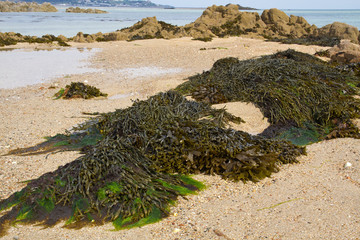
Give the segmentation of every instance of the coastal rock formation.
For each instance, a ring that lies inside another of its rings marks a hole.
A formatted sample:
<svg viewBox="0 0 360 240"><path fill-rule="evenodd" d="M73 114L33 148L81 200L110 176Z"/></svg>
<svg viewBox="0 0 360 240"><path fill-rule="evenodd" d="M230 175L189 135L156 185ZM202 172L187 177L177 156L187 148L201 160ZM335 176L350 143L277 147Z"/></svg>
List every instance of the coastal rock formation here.
<svg viewBox="0 0 360 240"><path fill-rule="evenodd" d="M268 10L264 10L261 16L256 12L245 12L239 11L239 6L234 4L229 4L226 6L218 6L214 5L206 9L200 17L193 22L184 26L175 26L162 21L158 21L156 17L148 17L143 19L132 26L114 32L106 33L86 34L79 32L75 37L67 39L67 41L83 42L106 41L135 40L161 38L166 39L186 37L191 37L195 39L206 41L210 40L214 37L219 37L242 36L257 38L263 38L275 41L280 41L285 43L312 44L326 46L333 46L339 43L341 39L348 39L355 43L359 43L360 36L358 28L346 24L336 22L317 29L316 25L311 25L302 17L292 15L288 16L282 11L274 8ZM0 36L0 44L4 45L8 45L18 41L19 36L13 34L5 38ZM68 12L91 12L89 9L69 8ZM66 42L63 36L61 41ZM91 10L96 12L96 9Z"/></svg>
<svg viewBox="0 0 360 240"><path fill-rule="evenodd" d="M156 17L149 17L143 19L139 22L132 26L133 27L123 29L118 32L119 36L126 36L126 40L152 39L153 38L163 38L168 39L173 38L180 37L184 36L184 32L183 32L181 27L179 27L157 20Z"/></svg>
<svg viewBox="0 0 360 240"><path fill-rule="evenodd" d="M156 17L149 17L143 19L131 27L122 29L118 31L104 34L100 33L88 35L80 32L73 38L73 41L78 42L83 42L106 41L114 41L125 40L129 41L145 39L163 38L164 39L178 38L186 35L184 30L180 27L175 26L156 19Z"/></svg>
<svg viewBox="0 0 360 240"><path fill-rule="evenodd" d="M49 3L45 2L39 5L38 3L32 2L16 2L18 3L7 1L1 1L0 4L0 12L56 12L58 11L54 6Z"/></svg>
<svg viewBox="0 0 360 240"><path fill-rule="evenodd" d="M339 45L332 47L334 48L329 49L329 53L331 60L331 61L335 62L348 64L352 63L356 63L360 62L360 45L356 44L350 42L350 40L342 40Z"/></svg>
<svg viewBox="0 0 360 240"><path fill-rule="evenodd" d="M0 47L3 46L10 45L14 45L18 42L24 39L23 38L20 33L19 34L11 32L5 33L0 32Z"/></svg>
<svg viewBox="0 0 360 240"><path fill-rule="evenodd" d="M60 34L57 38L53 35L44 35L41 37L32 36L22 35L19 33L9 32L1 33L0 31L0 47L10 45L15 45L19 42L38 43L51 43L56 42L61 46L71 46L65 42L69 40L68 39Z"/></svg>
<svg viewBox="0 0 360 240"><path fill-rule="evenodd" d="M185 28L189 36L195 37L220 37L246 35L253 37L279 38L292 37L298 37L311 34L318 28L314 25L310 25L303 17L288 16L283 12L277 9L265 10L260 17L258 13L254 12L240 12L237 5L231 5L225 6L213 6L206 9L202 15L194 22L185 26Z"/></svg>
<svg viewBox="0 0 360 240"><path fill-rule="evenodd" d="M335 22L327 25L319 29L318 28L317 35L320 36L325 36L334 37L342 39L348 39L352 41L354 43L359 43L360 41L360 36L358 28L354 27L345 23Z"/></svg>
<svg viewBox="0 0 360 240"><path fill-rule="evenodd" d="M109 13L106 11L98 9L94 9L88 8L89 9L84 9L77 7L73 8L75 7L70 7L66 9L66 12L71 13L87 13L96 14L100 14Z"/></svg>
<svg viewBox="0 0 360 240"><path fill-rule="evenodd" d="M201 16L192 23L185 25L184 28L189 36L191 36L195 38L199 38L214 37L221 34L221 26L225 26L225 24L231 21L235 23L238 19L237 18L240 12L237 5L230 4L226 6L218 6L214 5L206 9Z"/></svg>
<svg viewBox="0 0 360 240"><path fill-rule="evenodd" d="M81 32L79 32L72 40L75 42L89 42L102 41L103 39L104 38L102 33L101 32L94 34L85 34ZM116 40L118 39L113 39ZM120 40L119 38L118 40ZM109 41L111 41L110 39Z"/></svg>
<svg viewBox="0 0 360 240"><path fill-rule="evenodd" d="M157 20L156 17L149 17L143 19L131 27L122 29L118 31L95 36L96 35L83 35L80 33L72 40L82 42L103 41L126 40L130 41L134 40L160 38L169 39L183 37L192 37L195 39L210 39L214 37L224 37L245 35L251 37L265 37L269 39L278 38L286 38L290 37L295 38L309 35L314 33L317 28L315 25L311 25L302 17L292 16L288 16L283 12L277 9L265 10L261 16L255 12L240 12L238 5L230 4L226 6L218 6L214 5L206 9L201 16L192 23L179 27Z"/></svg>
<svg viewBox="0 0 360 240"><path fill-rule="evenodd" d="M299 17L292 15L290 17L286 15L283 11L273 8L274 9L264 10L261 16L261 18L266 25L265 31L264 29L263 34L269 38L277 38L286 37L295 38L313 34L317 27L314 25L310 25L303 17Z"/></svg>

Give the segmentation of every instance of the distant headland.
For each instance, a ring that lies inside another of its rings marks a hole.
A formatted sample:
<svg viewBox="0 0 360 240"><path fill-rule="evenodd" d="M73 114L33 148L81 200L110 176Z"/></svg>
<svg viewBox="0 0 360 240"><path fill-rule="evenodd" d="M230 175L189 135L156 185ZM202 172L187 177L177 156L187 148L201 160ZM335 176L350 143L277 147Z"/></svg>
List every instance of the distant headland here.
<svg viewBox="0 0 360 240"><path fill-rule="evenodd" d="M41 4L45 2L47 2L54 5L66 5L71 6L102 7L130 7L151 8L174 8L173 6L167 5L156 4L150 1L146 0L23 0L26 2L35 2Z"/></svg>
<svg viewBox="0 0 360 240"><path fill-rule="evenodd" d="M0 1L0 12L56 12L58 11L54 6L47 2L42 2L44 3L39 4L35 2L20 2L4 1Z"/></svg>

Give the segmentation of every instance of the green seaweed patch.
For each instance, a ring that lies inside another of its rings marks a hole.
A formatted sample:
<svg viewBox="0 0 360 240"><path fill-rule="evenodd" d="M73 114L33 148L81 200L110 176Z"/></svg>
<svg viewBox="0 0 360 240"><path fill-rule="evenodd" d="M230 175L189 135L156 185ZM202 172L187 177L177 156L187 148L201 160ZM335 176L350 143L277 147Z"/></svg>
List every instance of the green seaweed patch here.
<svg viewBox="0 0 360 240"><path fill-rule="evenodd" d="M97 196L100 201L102 201L106 199L108 194L110 190L111 194L116 194L120 193L123 189L124 187L118 183L114 182L110 182L104 187L99 189L98 193L97 191Z"/></svg>
<svg viewBox="0 0 360 240"><path fill-rule="evenodd" d="M185 187L177 185L171 184L160 179L158 181L165 187L173 190L181 194L182 195L187 196L185 195L193 194L193 191Z"/></svg>
<svg viewBox="0 0 360 240"><path fill-rule="evenodd" d="M17 205L21 202L23 201L25 193L25 192L24 188L23 190L16 192L9 198L1 202L0 207L0 211L8 210L9 209Z"/></svg>
<svg viewBox="0 0 360 240"><path fill-rule="evenodd" d="M19 211L15 219L17 220L14 223L14 224L21 221L28 220L32 218L34 213L33 210L34 209L30 206L24 205Z"/></svg>
<svg viewBox="0 0 360 240"><path fill-rule="evenodd" d="M206 185L205 184L201 182L196 180L190 176L184 175L179 175L180 178L186 186L192 186L196 187L197 191L201 191L205 189L206 189ZM196 191L193 191L193 194L196 194Z"/></svg>
<svg viewBox="0 0 360 240"><path fill-rule="evenodd" d="M69 225L74 223L78 220L82 218L84 215L85 214L88 220L92 220L93 219L86 211L90 207L88 199L80 197L82 196L80 195L79 194L79 199L75 200L72 207L72 213L70 218L66 221L65 225Z"/></svg>
<svg viewBox="0 0 360 240"><path fill-rule="evenodd" d="M153 205L150 213L147 217L143 218L136 222L132 223L132 218L130 217L128 217L124 219L121 217L117 218L114 222L113 220L113 225L115 228L115 230L120 230L127 229L144 226L144 225L151 224L158 222L163 218L163 215L160 209Z"/></svg>
<svg viewBox="0 0 360 240"><path fill-rule="evenodd" d="M98 88L85 84L81 82L71 82L71 84L66 86L64 89L60 89L60 91L56 93L53 97L55 100L60 98L67 99L79 98L90 99L96 97L107 97L107 94L101 92Z"/></svg>
<svg viewBox="0 0 360 240"><path fill-rule="evenodd" d="M321 136L319 132L319 129L313 126L309 126L307 127L302 127L304 128L296 127L292 127L289 129L283 132L278 136L280 139L284 139L288 140L294 144L299 146L303 146L308 145L312 143L315 143L321 140Z"/></svg>
<svg viewBox="0 0 360 240"><path fill-rule="evenodd" d="M54 201L52 197L44 197L44 198L39 200L38 203L38 205L42 207L45 211L49 213L55 208L55 204Z"/></svg>

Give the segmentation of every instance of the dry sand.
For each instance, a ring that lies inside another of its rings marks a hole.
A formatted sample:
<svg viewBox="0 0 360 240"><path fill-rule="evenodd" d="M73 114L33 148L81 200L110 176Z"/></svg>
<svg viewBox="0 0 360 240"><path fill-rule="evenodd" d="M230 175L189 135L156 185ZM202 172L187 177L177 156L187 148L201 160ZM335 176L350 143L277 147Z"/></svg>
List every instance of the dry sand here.
<svg viewBox="0 0 360 240"><path fill-rule="evenodd" d="M114 232L111 224L98 227L88 227L77 230L63 229L61 224L53 228L44 229L40 227L19 225L10 229L6 239L186 239L360 239L360 140L350 139L335 139L314 144L307 147L308 155L299 158L300 164L281 166L281 171L258 183L236 183L223 180L219 177L199 175L194 178L205 182L208 188L200 193L178 201L177 205L171 209L171 216L157 223L134 229ZM90 59L91 66L102 70L97 73L64 76L39 85L9 90L0 90L0 155L7 153L10 149L32 146L43 141L43 137L60 133L85 120L81 112L106 112L131 105L131 99L143 99L156 93L173 88L184 81L186 77L208 70L217 59L230 56L246 59L252 58L290 48L312 54L324 48L313 46L288 45L266 42L261 40L238 38L216 39L207 43L184 38L169 40L147 40L131 42L114 42L83 44L73 43L74 47L87 47L103 49ZM0 156L0 199L4 198L24 187L23 181L35 178L79 157L77 152L63 152L54 154L22 157L16 156ZM86 81L109 94L109 98L93 100L51 100L54 93L72 81ZM269 124L252 104L227 104L229 110L245 119L247 123L235 127L254 134L261 132ZM22 44L15 47L33 48L42 46ZM343 166L348 162L352 164L348 169ZM57 85L56 89L48 88Z"/></svg>

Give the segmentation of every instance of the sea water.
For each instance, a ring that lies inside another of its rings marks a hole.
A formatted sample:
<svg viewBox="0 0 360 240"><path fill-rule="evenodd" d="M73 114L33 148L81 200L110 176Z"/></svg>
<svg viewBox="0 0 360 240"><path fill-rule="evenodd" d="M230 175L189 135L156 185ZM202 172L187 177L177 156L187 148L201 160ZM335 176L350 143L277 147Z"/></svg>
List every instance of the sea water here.
<svg viewBox="0 0 360 240"><path fill-rule="evenodd" d="M73 37L79 32L91 34L100 32L104 33L111 32L134 25L137 22L144 18L156 16L158 20L164 21L171 24L180 26L195 21L202 13L204 9L169 9L147 8L98 8L109 12L105 14L71 13L66 13L64 8L58 8L59 12L30 12L20 13L16 12L4 13L0 13L0 32L13 32L20 33L23 35L40 36L47 34L52 34L56 36L61 34L67 37Z"/></svg>
<svg viewBox="0 0 360 240"><path fill-rule="evenodd" d="M41 36L47 34L59 35L61 34L67 37L73 37L79 32L91 34L99 32L107 33L131 26L143 18L156 16L158 20L164 21L171 24L179 26L183 26L196 20L202 13L205 9L183 9L139 8L98 8L110 12L106 14L67 13L65 13L65 7L57 7L59 11L54 13L32 12L20 13L16 12L4 13L0 13L0 32L14 32L24 34L22 35ZM343 22L360 28L360 10L291 10L285 9L284 12L289 15L302 16L311 24L315 24L318 28L336 21ZM263 10L259 10L255 12L261 14Z"/></svg>
<svg viewBox="0 0 360 240"><path fill-rule="evenodd" d="M64 76L70 74L79 74L87 72L95 72L99 70L88 67L87 59L98 51L98 49L85 49L71 48L69 49L40 50L36 51L21 49L16 49L9 51L0 51L0 88L9 89L34 84L41 83L55 77Z"/></svg>

